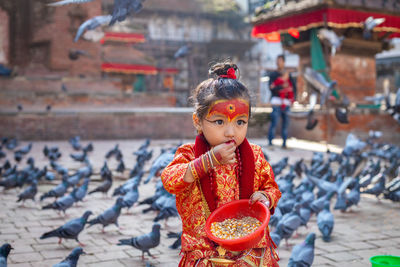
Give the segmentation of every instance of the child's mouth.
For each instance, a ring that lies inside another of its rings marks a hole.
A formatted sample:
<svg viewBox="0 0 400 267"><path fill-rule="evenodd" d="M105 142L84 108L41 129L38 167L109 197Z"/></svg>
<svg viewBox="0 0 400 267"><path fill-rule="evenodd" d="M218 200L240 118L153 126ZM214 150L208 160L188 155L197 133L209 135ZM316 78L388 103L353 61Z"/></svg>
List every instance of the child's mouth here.
<svg viewBox="0 0 400 267"><path fill-rule="evenodd" d="M235 144L236 143L235 140L230 140L224 143L229 144L233 142Z"/></svg>

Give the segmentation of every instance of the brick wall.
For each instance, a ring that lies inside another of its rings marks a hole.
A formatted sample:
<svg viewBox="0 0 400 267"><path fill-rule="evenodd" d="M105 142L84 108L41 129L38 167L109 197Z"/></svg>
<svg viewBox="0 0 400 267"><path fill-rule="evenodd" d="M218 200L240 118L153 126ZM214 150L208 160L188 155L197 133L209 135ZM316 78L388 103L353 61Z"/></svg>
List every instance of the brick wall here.
<svg viewBox="0 0 400 267"><path fill-rule="evenodd" d="M97 112L52 112L18 113L14 112L0 113L0 131L3 136L14 136L27 140L62 140L67 139L74 135L79 135L85 139L131 139L151 137L157 139L176 139L193 138L196 134L192 122L190 109L183 110L179 109L170 111L166 109L164 113L162 110L124 112L120 111L110 112L98 110ZM352 113L349 117L350 124L339 124L333 115L315 114L319 121L316 128L310 132L305 129L306 119L291 119L289 130L289 136L312 141L324 141L344 146L347 135L351 132L364 139L368 136L368 130L378 130L383 131L383 141L400 144L400 125L385 113L368 111ZM265 144L269 123L269 114L264 112L253 113L248 132L248 136L252 138L265 138ZM279 138L279 125L277 135Z"/></svg>
<svg viewBox="0 0 400 267"><path fill-rule="evenodd" d="M8 65L9 63L9 19L8 15L5 11L0 8L0 59L0 64Z"/></svg>
<svg viewBox="0 0 400 267"><path fill-rule="evenodd" d="M331 68L330 75L332 80L336 80L340 91L346 94L352 102L363 102L363 97L375 94L376 82L376 68L374 56L363 56L347 54L341 54L339 53L330 59Z"/></svg>

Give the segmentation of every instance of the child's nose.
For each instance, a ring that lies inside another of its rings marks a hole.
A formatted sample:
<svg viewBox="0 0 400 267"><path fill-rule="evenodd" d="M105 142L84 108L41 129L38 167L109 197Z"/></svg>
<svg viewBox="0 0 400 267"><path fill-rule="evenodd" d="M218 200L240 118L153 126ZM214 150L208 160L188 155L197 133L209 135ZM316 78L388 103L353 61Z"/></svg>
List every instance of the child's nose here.
<svg viewBox="0 0 400 267"><path fill-rule="evenodd" d="M230 123L228 123L225 129L225 136L228 137L233 137L234 135L234 128L232 124Z"/></svg>

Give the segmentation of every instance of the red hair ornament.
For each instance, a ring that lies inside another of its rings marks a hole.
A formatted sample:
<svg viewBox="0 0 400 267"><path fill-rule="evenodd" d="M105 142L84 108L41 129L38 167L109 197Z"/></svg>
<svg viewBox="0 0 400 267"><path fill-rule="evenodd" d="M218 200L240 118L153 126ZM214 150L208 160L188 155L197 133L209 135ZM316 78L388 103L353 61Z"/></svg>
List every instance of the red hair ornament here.
<svg viewBox="0 0 400 267"><path fill-rule="evenodd" d="M231 69L230 67L227 71L227 74L225 75L219 75L219 77L224 78L236 79L237 78L235 74L235 69L231 67Z"/></svg>

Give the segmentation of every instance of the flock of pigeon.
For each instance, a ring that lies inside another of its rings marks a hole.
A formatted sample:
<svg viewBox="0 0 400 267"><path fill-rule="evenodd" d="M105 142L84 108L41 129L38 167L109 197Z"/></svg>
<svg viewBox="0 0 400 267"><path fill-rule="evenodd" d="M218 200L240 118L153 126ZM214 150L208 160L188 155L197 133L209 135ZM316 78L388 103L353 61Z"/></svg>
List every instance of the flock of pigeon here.
<svg viewBox="0 0 400 267"><path fill-rule="evenodd" d="M309 165L302 159L291 165L286 157L271 165L282 195L274 214L270 219L271 237L277 246L283 238L288 246L288 241L301 226L307 226L312 215L317 215L317 222L323 241L329 242L334 229L334 217L330 210L333 209L345 212L359 203L361 194L374 194L378 199L382 197L400 203L400 147L390 144L378 143L381 132L370 132L369 138L363 141L351 134L347 137L346 144L341 154L329 152L325 153L319 152L314 153ZM31 157L27 158L27 167L20 170L18 165L29 153L32 147L32 143L20 148L16 139L2 138L0 154L3 163L0 167L0 185L5 190L16 188L23 188L16 198L17 202L35 199L38 185L44 180L60 180L59 184L40 196L40 201L51 198L55 201L42 205L42 209L52 209L64 213L75 204L89 195L99 193L107 194L113 185L113 172L108 168L107 160L113 157L119 162L116 172L125 172L125 166L122 153L117 145L106 153L104 164L99 173L103 181L98 187L88 191L93 169L88 156L95 149L91 143L86 146L81 145L79 137L73 137L69 141L73 149L79 151L69 155L73 160L82 162L84 166L73 172L56 161L62 156L58 147L44 147L43 154L48 158L51 169L35 167L35 160ZM145 173L144 166L152 157L153 150L149 151L149 139L134 153L136 162L130 173L127 181L113 190L112 196L116 197L115 204L94 218L90 218L93 213L88 209L81 217L70 220L65 224L47 233L43 233L40 239L55 237L59 239L59 243L64 239L75 239L79 244L64 261L53 266L76 266L79 256L84 253L81 243L78 238L80 233L86 228L99 223L103 228L113 224L119 227L118 218L123 208L129 209L135 205L149 205L143 212L157 211L151 232L143 235L119 240L118 245L128 245L141 250L143 260L145 251L151 257L150 249L160 245L160 226L159 221L171 217L178 217L175 197L165 190L160 179L156 182L154 195L139 201L139 185L148 183L164 169L172 160L178 146L162 150L159 156L153 160L146 179L141 180ZM302 244L294 246L289 261L289 266L311 266L314 258L314 245L316 233L309 233ZM4 244L0 249L0 266L6 266L7 256L12 248L10 244ZM170 248L175 249L180 247L181 233L169 232L168 237L177 238ZM6 150L14 153L14 167L7 158Z"/></svg>
<svg viewBox="0 0 400 267"><path fill-rule="evenodd" d="M341 154L329 152L325 153L319 152L314 153L309 167L302 159L289 166L287 156L272 166L276 179L282 195L274 214L270 218L269 225L271 229L271 238L278 247L283 239L288 247L288 241L301 226L307 227L311 217L315 214L318 227L324 242L330 242L334 227L334 216L331 212L332 208L343 212L347 211L360 202L360 194L371 194L376 196L378 200L382 197L400 203L400 147L394 145L378 143L377 139L381 136L380 132L371 131L367 140L363 141L352 134L348 135L345 146ZM294 247L292 251L288 266L311 266L314 258L314 245L316 233L309 233L304 242ZM285 174L281 174L285 167L289 169ZM298 183L293 182L298 177Z"/></svg>
<svg viewBox="0 0 400 267"><path fill-rule="evenodd" d="M29 153L33 145L30 143L22 148L18 148L18 139L2 138L0 149L0 160L5 161L0 167L0 185L4 191L14 189L21 188L16 200L23 203L27 200L34 200L38 192L38 186L46 180L55 181L60 177L60 183L40 196L40 201L49 201L46 199L55 199L47 204L42 205L42 209L52 209L64 213L76 203L81 201L89 195L99 193L107 194L113 185L113 174L107 164L107 160L113 157L119 162L116 172L125 172L125 166L122 153L117 144L114 148L107 152L104 164L99 173L103 182L97 187L92 190L88 190L93 172L93 168L88 156L94 149L91 142L86 146L81 145L79 135L68 140L76 152L69 155L75 161L82 162L84 166L73 172L56 161L63 155L57 147L44 147L43 153L48 160L51 170L46 166L42 169L35 166L35 160L32 156L26 159L27 167L22 169L18 166ZM114 205L94 218L89 218L93 213L88 209L81 217L70 220L63 225L51 231L42 234L39 239L44 239L54 237L59 238L59 245L65 239L74 239L79 245L60 263L53 266L76 266L80 255L85 253L82 248L84 244L79 241L79 235L83 230L96 224L102 225L104 233L104 227L114 224L118 227L118 219L123 208L129 209L135 205L148 205L149 207L143 210L143 214L152 211L157 212L151 232L143 235L125 239L121 239L117 245L129 245L141 251L143 261L145 252L150 256L152 256L149 250L159 245L160 241L160 226L159 221L178 216L176 205L175 196L167 193L160 179L156 184L155 194L139 202L139 186L142 182L145 163L151 159L153 151L149 149L150 140L148 139L134 154L137 159L135 164L130 173L129 179L122 185L114 189L112 196L116 198ZM148 175L143 183L149 183L154 176L158 176L162 170L172 161L177 147L161 150L161 154L152 162ZM7 266L7 257L13 247L7 243L0 248L0 267ZM168 237L177 239L169 248L176 249L180 247L180 233L169 232ZM7 158L13 151L15 163L14 167Z"/></svg>

